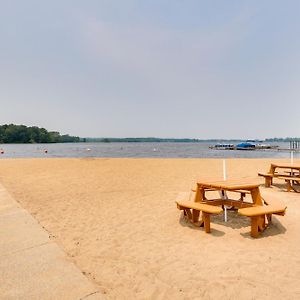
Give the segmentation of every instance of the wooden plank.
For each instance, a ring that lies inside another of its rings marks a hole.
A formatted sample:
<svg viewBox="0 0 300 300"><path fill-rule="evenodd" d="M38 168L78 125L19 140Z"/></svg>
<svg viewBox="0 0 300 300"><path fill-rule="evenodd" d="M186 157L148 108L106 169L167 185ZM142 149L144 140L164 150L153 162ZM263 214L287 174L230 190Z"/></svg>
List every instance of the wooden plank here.
<svg viewBox="0 0 300 300"><path fill-rule="evenodd" d="M231 184L231 185L224 183L211 183L209 184L199 183L199 186L203 188L203 189L210 188L208 189L223 190L231 191L242 190L250 190L259 187L260 184L237 184L235 185Z"/></svg>
<svg viewBox="0 0 300 300"><path fill-rule="evenodd" d="M197 209L193 209L192 212L192 219L194 223L198 222L199 218L200 211Z"/></svg>
<svg viewBox="0 0 300 300"><path fill-rule="evenodd" d="M280 214L285 212L286 208L285 206L279 206L281 207L269 205L267 206L259 206L244 208L239 209L238 212L240 214L246 216L251 217L269 214Z"/></svg>
<svg viewBox="0 0 300 300"><path fill-rule="evenodd" d="M221 207L210 205L203 203L194 202L190 201L176 201L177 205L178 208L182 210L183 209L188 208L196 210L202 211L213 214L218 214L223 212L223 210Z"/></svg>
<svg viewBox="0 0 300 300"><path fill-rule="evenodd" d="M300 182L300 177L298 176L299 177L291 176L284 176L280 175L277 177L275 178L286 180L290 180Z"/></svg>
<svg viewBox="0 0 300 300"><path fill-rule="evenodd" d="M229 191L246 190L248 191L254 188L259 187L260 183L259 182L255 183L252 182L256 179L238 179L234 180L222 180L214 181L202 180L197 183L198 187L205 189L227 190Z"/></svg>
<svg viewBox="0 0 300 300"><path fill-rule="evenodd" d="M194 200L196 202L202 202L205 198L205 193L204 189L202 189L197 183L197 187Z"/></svg>
<svg viewBox="0 0 300 300"><path fill-rule="evenodd" d="M260 193L259 188L256 188L251 190L251 194L253 202L253 204L258 205L263 205L263 201Z"/></svg>
<svg viewBox="0 0 300 300"><path fill-rule="evenodd" d="M258 217L252 217L251 220L251 235L253 238L257 238L259 233L258 230Z"/></svg>
<svg viewBox="0 0 300 300"><path fill-rule="evenodd" d="M288 164L279 164L271 163L271 168L273 169L277 168L290 169L300 170L300 165Z"/></svg>
<svg viewBox="0 0 300 300"><path fill-rule="evenodd" d="M206 233L210 233L211 232L210 227L210 215L211 214L204 212L203 211L202 216L204 223L204 228Z"/></svg>
<svg viewBox="0 0 300 300"><path fill-rule="evenodd" d="M259 176L268 177L274 177L275 175L271 173L267 173L259 172L258 173Z"/></svg>

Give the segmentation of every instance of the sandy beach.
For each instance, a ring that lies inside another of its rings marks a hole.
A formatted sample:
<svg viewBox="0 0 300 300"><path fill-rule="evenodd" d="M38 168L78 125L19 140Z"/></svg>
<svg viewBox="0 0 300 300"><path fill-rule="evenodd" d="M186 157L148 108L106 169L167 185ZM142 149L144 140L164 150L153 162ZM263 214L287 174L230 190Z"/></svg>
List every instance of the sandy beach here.
<svg viewBox="0 0 300 300"><path fill-rule="evenodd" d="M300 299L300 195L293 192L288 193L280 182L271 188L261 188L262 193L282 200L288 207L286 216L274 216L273 225L266 229L258 240L251 238L249 218L239 216L234 212L229 212L229 220L226 224L220 216L212 217L212 234L205 234L203 229L193 227L184 221L174 202L179 192L189 192L199 178L216 177L222 178L222 159L106 159L86 158L84 159L0 159L0 181L14 198L48 231L52 238L87 277L98 286L108 299L291 299ZM288 160L262 159L227 159L227 178L241 178L248 177L263 181L257 177L257 172L267 170L271 162L288 162ZM294 161L300 165L300 160Z"/></svg>

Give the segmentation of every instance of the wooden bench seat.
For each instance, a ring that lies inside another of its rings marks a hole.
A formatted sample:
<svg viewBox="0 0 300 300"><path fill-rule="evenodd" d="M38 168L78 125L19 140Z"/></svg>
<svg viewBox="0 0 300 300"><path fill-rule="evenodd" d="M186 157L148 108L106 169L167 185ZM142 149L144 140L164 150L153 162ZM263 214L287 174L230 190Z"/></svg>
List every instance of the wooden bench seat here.
<svg viewBox="0 0 300 300"><path fill-rule="evenodd" d="M283 215L285 212L286 207L280 206L275 206L270 205L266 206L258 206L243 208L239 209L238 212L239 214L250 217L254 217L264 215L270 214L274 214Z"/></svg>
<svg viewBox="0 0 300 300"><path fill-rule="evenodd" d="M263 231L269 223L271 223L272 218L272 214L280 215L284 215L286 210L286 205L279 201L274 199L264 199L264 202L268 205L262 206L255 206L246 208L242 208L238 210L238 213L244 216L250 217L251 219L251 236L253 237L257 237L259 233L259 231ZM266 218L268 222L266 225Z"/></svg>
<svg viewBox="0 0 300 300"><path fill-rule="evenodd" d="M213 214L218 214L223 212L223 209L220 207L203 203L196 202L183 200L178 200L176 201L177 207L178 209L183 210L185 215L192 224L200 226L204 226L205 232L208 233L210 232L210 215ZM199 223L199 215L201 211L202 213L202 219Z"/></svg>
<svg viewBox="0 0 300 300"><path fill-rule="evenodd" d="M300 177L290 176L279 176L276 178L280 179L285 180L285 181L287 185L287 190L289 193L292 189L293 190L296 192L300 192L300 191L295 189L294 184L294 182L300 183Z"/></svg>
<svg viewBox="0 0 300 300"><path fill-rule="evenodd" d="M260 173L262 172L258 173L258 175L264 177L265 179L265 187L270 187L273 182L273 177L276 177L276 175L269 173Z"/></svg>

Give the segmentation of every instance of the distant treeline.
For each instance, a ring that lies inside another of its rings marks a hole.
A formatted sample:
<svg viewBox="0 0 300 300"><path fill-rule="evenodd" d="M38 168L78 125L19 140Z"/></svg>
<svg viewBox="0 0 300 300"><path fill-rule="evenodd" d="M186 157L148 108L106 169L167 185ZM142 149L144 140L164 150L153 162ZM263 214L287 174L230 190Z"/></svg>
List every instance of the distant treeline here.
<svg viewBox="0 0 300 300"><path fill-rule="evenodd" d="M157 138L153 137L137 138L82 138L75 136L66 135L62 135L58 132L52 131L48 131L44 128L40 128L36 126L28 127L24 125L6 124L4 125L0 125L0 143L56 143L79 142L100 142L104 143L125 142L151 142L155 143L162 142L173 142L184 143L207 142L211 143L224 142L239 142L243 140L237 139L202 139L180 138ZM264 140L267 142L282 142L299 141L300 138L295 138L288 137L284 138L268 138Z"/></svg>
<svg viewBox="0 0 300 300"><path fill-rule="evenodd" d="M80 142L80 138L78 137L67 135L62 135L58 132L50 131L50 132L43 128L35 127L37 126L28 127L24 125L4 124L6 125L0 125L0 143L57 143L76 142Z"/></svg>
<svg viewBox="0 0 300 300"><path fill-rule="evenodd" d="M180 139L170 138L157 138L152 137L148 138L84 138L84 141L87 142L102 142L106 143L121 142L166 142L201 142L201 140L197 139L192 139L184 138Z"/></svg>
<svg viewBox="0 0 300 300"><path fill-rule="evenodd" d="M162 142L176 142L181 143L179 142L185 143L189 143L189 142L193 143L198 142L210 142L231 141L236 141L238 142L242 140L232 140L208 139L201 139L181 138L163 138L147 137L145 138L84 138L83 141L86 142L102 142L106 143L121 142L151 142L155 143Z"/></svg>
<svg viewBox="0 0 300 300"><path fill-rule="evenodd" d="M237 142L246 141L243 139L201 139L179 138L162 138L148 137L146 138L84 138L80 141L85 142L100 142L104 143L125 142L151 142L155 143L162 142L178 142L187 143L192 142L190 143L200 142L198 143L204 142L215 143L224 142L222 143L231 142ZM286 137L288 138L270 138L263 140L266 142L287 142L295 140L300 140L300 138L292 138ZM264 142L260 140L258 140L253 140L255 141Z"/></svg>
<svg viewBox="0 0 300 300"><path fill-rule="evenodd" d="M293 137L295 138L289 137L285 137L287 138L268 138L264 141L271 142L285 142L296 141L300 141L300 138L297 138Z"/></svg>

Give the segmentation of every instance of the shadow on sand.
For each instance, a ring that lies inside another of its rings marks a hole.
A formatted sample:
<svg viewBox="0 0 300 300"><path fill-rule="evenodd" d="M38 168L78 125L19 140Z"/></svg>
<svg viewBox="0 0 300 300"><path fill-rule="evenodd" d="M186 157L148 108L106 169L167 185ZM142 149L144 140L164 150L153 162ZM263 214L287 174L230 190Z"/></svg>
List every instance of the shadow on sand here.
<svg viewBox="0 0 300 300"><path fill-rule="evenodd" d="M191 222L187 220L182 212L180 216L179 223L180 225L184 227L188 227L194 230L201 231L205 232L204 231L204 228L199 226L196 226L190 223ZM224 236L225 234L224 232L213 228L211 228L211 232L210 234L217 237Z"/></svg>
<svg viewBox="0 0 300 300"><path fill-rule="evenodd" d="M249 217L238 215L237 210L227 210L228 221L226 223L224 220L224 215L216 215L211 217L211 224L217 224L235 229L239 229L249 227L249 232L243 233L239 233L246 238L253 239L250 234L250 230L251 226ZM258 238L263 238L277 235L286 233L286 228L279 222L273 214L272 222L264 231L259 234ZM203 227L196 226L190 223L185 217L183 213L182 213L179 220L180 225L184 227L188 227L194 230L205 231ZM217 237L224 236L225 232L215 229L212 226L210 234Z"/></svg>
<svg viewBox="0 0 300 300"><path fill-rule="evenodd" d="M256 239L266 238L269 237L278 235L283 234L286 232L286 228L280 223L274 215L272 217L272 223L262 232L259 235ZM246 232L248 233L239 233L244 237L250 239L255 239L251 237L250 232Z"/></svg>

